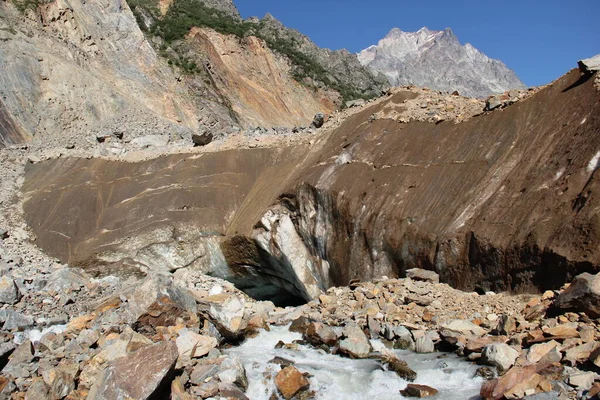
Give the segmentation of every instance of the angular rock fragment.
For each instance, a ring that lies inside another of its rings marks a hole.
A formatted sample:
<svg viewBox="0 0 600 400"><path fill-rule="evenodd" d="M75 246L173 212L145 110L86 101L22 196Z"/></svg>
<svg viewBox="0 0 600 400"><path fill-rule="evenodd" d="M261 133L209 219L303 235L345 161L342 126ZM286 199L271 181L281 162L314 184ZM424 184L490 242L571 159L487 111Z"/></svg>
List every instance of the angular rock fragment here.
<svg viewBox="0 0 600 400"><path fill-rule="evenodd" d="M437 394L439 391L429 386L416 384L408 384L406 388L400 391L401 394L406 397L423 398L433 396Z"/></svg>
<svg viewBox="0 0 600 400"><path fill-rule="evenodd" d="M595 380L599 377L597 373L591 372L579 372L581 373L571 374L567 380L568 384L579 390L590 390Z"/></svg>
<svg viewBox="0 0 600 400"><path fill-rule="evenodd" d="M588 73L592 73L598 71L600 71L600 54L596 55L596 56L578 61L578 65L581 72Z"/></svg>
<svg viewBox="0 0 600 400"><path fill-rule="evenodd" d="M562 356L559 350L560 344L553 340L548 342L533 345L529 350L526 357L527 361L532 364L535 364L543 360L547 362L560 362Z"/></svg>
<svg viewBox="0 0 600 400"><path fill-rule="evenodd" d="M315 346L319 346L322 344L329 346L334 346L337 342L337 336L334 330L329 326L319 322L311 322L308 326L304 335L303 334L304 339L310 343Z"/></svg>
<svg viewBox="0 0 600 400"><path fill-rule="evenodd" d="M205 316L215 325L221 334L227 338L234 338L240 336L247 325L245 318L245 299L238 295L226 293L216 295L207 297L200 301L200 309Z"/></svg>
<svg viewBox="0 0 600 400"><path fill-rule="evenodd" d="M134 323L133 327L136 331L148 335L153 335L158 326L164 326L166 327L176 325L178 319L180 318L185 321L188 325L194 325L198 322L196 314L197 311L196 302L190 292L173 284L169 278L161 276L156 276L147 279L140 284L132 293L128 295L128 302L126 310L127 320Z"/></svg>
<svg viewBox="0 0 600 400"><path fill-rule="evenodd" d="M410 269L406 271L407 278L410 278L417 281L424 281L434 283L439 283L439 275L433 271L416 268Z"/></svg>
<svg viewBox="0 0 600 400"><path fill-rule="evenodd" d="M348 323L343 330L344 339L340 341L339 346L341 352L348 355L353 358L366 358L372 350L372 347L369 340L360 327L354 323Z"/></svg>
<svg viewBox="0 0 600 400"><path fill-rule="evenodd" d="M294 366L288 366L280 371L275 378L275 383L282 396L287 400L291 399L301 391L309 388L310 383L302 373Z"/></svg>
<svg viewBox="0 0 600 400"><path fill-rule="evenodd" d="M205 146L211 143L213 139L213 135L212 133L204 132L206 133L198 134L193 134L192 136L192 140L195 146Z"/></svg>
<svg viewBox="0 0 600 400"><path fill-rule="evenodd" d="M199 358L204 356L210 352L213 349L217 347L217 341L215 338L208 336L200 335L188 330L179 331L179 335L176 341L180 357Z"/></svg>
<svg viewBox="0 0 600 400"><path fill-rule="evenodd" d="M552 363L541 363L523 367L513 367L504 375L500 378L494 379L487 382L482 386L480 393L481 397L485 400L499 400L505 398L521 398L527 395L543 392L548 392L552 390L551 380L557 379L562 375L563 368L560 364Z"/></svg>
<svg viewBox="0 0 600 400"><path fill-rule="evenodd" d="M229 357L222 362L219 368L219 372L216 374L222 383L233 384L244 390L246 390L248 386L248 382L247 378L246 371L243 365L237 358L233 357Z"/></svg>
<svg viewBox="0 0 600 400"><path fill-rule="evenodd" d="M90 391L88 396L88 400L138 399L147 399L151 396L159 396L165 385L169 387L171 382L167 378L172 371L178 358L177 346L172 342L162 342L155 345L146 347L113 361L105 370L100 373Z"/></svg>
<svg viewBox="0 0 600 400"><path fill-rule="evenodd" d="M89 277L82 269L65 267L53 272L48 279L46 285L43 290L45 292L50 292L63 293L72 290L78 290L89 282Z"/></svg>
<svg viewBox="0 0 600 400"><path fill-rule="evenodd" d="M519 356L519 352L513 348L506 344L500 343L494 343L484 347L482 353L482 361L487 364L494 366L498 369L500 373L503 373L511 367Z"/></svg>
<svg viewBox="0 0 600 400"><path fill-rule="evenodd" d="M454 320L450 322L442 325L442 328L452 331L459 332L463 334L482 336L486 334L486 330L477 325L472 322L465 320Z"/></svg>
<svg viewBox="0 0 600 400"><path fill-rule="evenodd" d="M12 278L3 275L0 279L0 304L9 304L13 305L17 303L21 299L22 295L17 286Z"/></svg>
<svg viewBox="0 0 600 400"><path fill-rule="evenodd" d="M325 121L325 115L322 113L317 113L314 117L313 122L312 120L311 127L313 128L317 128L317 129L322 127Z"/></svg>
<svg viewBox="0 0 600 400"><path fill-rule="evenodd" d="M586 272L575 277L568 288L557 297L553 304L556 309L563 311L568 311L583 312L592 318L600 318L600 274L593 275Z"/></svg>

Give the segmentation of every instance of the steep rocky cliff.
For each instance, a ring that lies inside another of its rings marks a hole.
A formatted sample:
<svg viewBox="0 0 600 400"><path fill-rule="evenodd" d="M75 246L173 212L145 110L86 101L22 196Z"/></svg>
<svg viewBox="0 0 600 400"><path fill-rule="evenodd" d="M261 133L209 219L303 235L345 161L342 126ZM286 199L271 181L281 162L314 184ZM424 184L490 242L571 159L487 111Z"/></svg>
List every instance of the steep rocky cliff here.
<svg viewBox="0 0 600 400"><path fill-rule="evenodd" d="M188 36L188 47L205 58L204 62L210 72L212 81L216 89L226 96L232 110L238 117L240 124L245 127L258 126L308 126L317 112L332 113L341 101L339 93L333 90L321 89L310 89L291 78L292 66L287 58L271 51L264 41L253 36L249 36L240 39L232 35L223 35L211 29L205 28L192 28Z"/></svg>
<svg viewBox="0 0 600 400"><path fill-rule="evenodd" d="M449 28L443 31L432 31L424 27L417 32L404 32L394 27L379 43L360 52L358 56L360 62L374 73L386 75L392 85L417 85L450 92L457 91L466 96L483 97L513 89L521 89L525 87L518 77L500 61L491 59L470 44L461 45L458 39Z"/></svg>
<svg viewBox="0 0 600 400"><path fill-rule="evenodd" d="M307 37L295 30L287 28L279 21L268 13L263 19L253 18L242 20L231 1L176 0L165 2L153 0L132 0L132 7L142 28L148 33L159 52L173 63L182 67L193 73L203 60L210 62L203 53L187 43L185 38L192 28L210 28L224 35L231 35L241 38L253 36L263 40L268 48L282 57L287 59L291 67L287 72L288 79L294 79L311 90L327 89L337 91L345 101L360 98L370 98L378 96L387 85L386 79L377 78L361 65L356 56L345 50L334 51L319 48ZM267 70L262 72L268 75L271 72ZM340 106L343 102L339 100L336 105Z"/></svg>
<svg viewBox="0 0 600 400"><path fill-rule="evenodd" d="M96 271L141 271L166 267L171 270L193 268L230 279L257 297L279 296L284 293L308 300L332 284L346 284L352 279L368 279L380 276L403 276L407 268L420 267L437 271L444 281L462 289L527 291L559 287L579 272L599 270L597 197L599 94L591 78L574 71L524 101L459 123L400 122L384 116L403 111L406 102L427 93L402 91L361 110L323 134L313 145L169 156L139 164L79 159L54 160L31 165L24 187L27 194L26 218L37 237L38 245L64 261Z"/></svg>
<svg viewBox="0 0 600 400"><path fill-rule="evenodd" d="M218 129L234 124L228 108L223 104L219 95L206 84L203 91L192 89L194 83L182 78L159 57L144 37L126 3L120 1L100 0L83 1L75 0L57 0L20 13L11 2L0 2L0 67L3 72L0 76L1 111L4 121L1 135L7 143L33 138L44 145L60 142L84 144L88 141L95 141L94 132L127 130L130 134L135 131L185 135L204 127Z"/></svg>

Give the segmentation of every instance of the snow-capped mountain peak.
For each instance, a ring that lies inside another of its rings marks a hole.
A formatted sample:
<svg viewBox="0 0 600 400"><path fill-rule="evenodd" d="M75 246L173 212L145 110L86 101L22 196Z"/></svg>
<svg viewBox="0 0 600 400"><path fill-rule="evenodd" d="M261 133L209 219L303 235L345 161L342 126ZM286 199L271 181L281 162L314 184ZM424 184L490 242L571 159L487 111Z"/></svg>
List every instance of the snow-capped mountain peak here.
<svg viewBox="0 0 600 400"><path fill-rule="evenodd" d="M481 97L511 89L525 87L513 71L509 70L502 62L491 59L469 44L463 46L450 28L442 30L432 30L424 27L416 32L405 32L398 28L394 28L376 45L369 47L358 54L359 61L375 73L383 73L393 85L411 84L429 87L436 90L452 91L457 90L462 94L475 97Z"/></svg>

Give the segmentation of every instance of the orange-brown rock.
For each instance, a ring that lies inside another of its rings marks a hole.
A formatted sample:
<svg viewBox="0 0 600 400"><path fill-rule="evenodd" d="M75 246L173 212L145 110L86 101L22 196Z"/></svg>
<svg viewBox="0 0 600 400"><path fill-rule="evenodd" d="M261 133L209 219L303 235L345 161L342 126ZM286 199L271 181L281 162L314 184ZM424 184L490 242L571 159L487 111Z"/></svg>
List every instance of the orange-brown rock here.
<svg viewBox="0 0 600 400"><path fill-rule="evenodd" d="M247 127L256 126L308 126L318 112L331 113L342 100L336 91L311 90L291 78L291 67L288 60L269 49L263 40L251 36L241 39L233 35L223 35L207 28L193 28L188 36L191 45L207 57L211 66L212 79L219 90L226 95L233 110L237 115L243 126Z"/></svg>
<svg viewBox="0 0 600 400"><path fill-rule="evenodd" d="M301 391L309 388L310 383L302 373L294 366L288 366L280 371L275 377L275 381L277 388L283 397L287 400L292 398Z"/></svg>
<svg viewBox="0 0 600 400"><path fill-rule="evenodd" d="M439 391L429 386L416 384L408 384L406 388L400 391L403 396L408 397L423 398L433 396L437 394Z"/></svg>
<svg viewBox="0 0 600 400"><path fill-rule="evenodd" d="M551 390L551 385L548 386L550 380L558 378L562 372L563 367L558 364L545 363L543 364L537 364L524 367L512 367L506 374L500 378L489 381L484 384L481 389L480 394L485 400L499 400L503 398L508 394L517 394L523 398L525 391L534 391L527 394L532 394Z"/></svg>

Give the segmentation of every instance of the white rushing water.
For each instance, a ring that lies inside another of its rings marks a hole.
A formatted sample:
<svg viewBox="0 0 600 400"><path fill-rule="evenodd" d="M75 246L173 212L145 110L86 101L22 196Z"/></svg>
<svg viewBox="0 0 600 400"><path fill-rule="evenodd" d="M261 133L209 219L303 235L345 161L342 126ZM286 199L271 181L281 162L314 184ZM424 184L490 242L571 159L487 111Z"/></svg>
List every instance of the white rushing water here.
<svg viewBox="0 0 600 400"><path fill-rule="evenodd" d="M326 400L335 399L352 399L361 400L371 398L382 400L405 399L398 391L405 388L408 382L400 378L394 372L382 370L379 362L372 360L353 360L335 355L327 354L310 346L300 346L299 350L279 349L274 348L279 341L291 343L302 338L300 334L287 331L287 327L272 327L270 332L262 331L257 337L249 339L240 346L226 351L228 354L237 356L246 368L249 384L246 394L252 400L268 400L277 390L274 383L274 378L281 366L268 362L278 356L294 362L299 371L310 373L310 389L316 392L316 399ZM437 389L439 394L429 399L459 400L479 399L479 390L484 381L480 378L473 378L477 366L463 360L454 355L447 355L442 353L418 354L408 351L393 351L418 373L415 383L427 385ZM378 341L372 341L375 351L384 348L383 344Z"/></svg>

